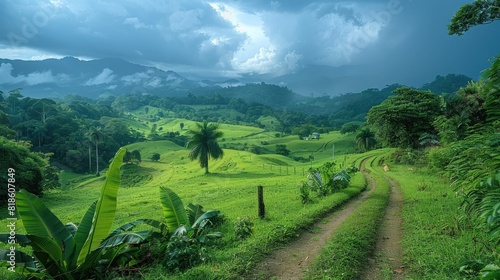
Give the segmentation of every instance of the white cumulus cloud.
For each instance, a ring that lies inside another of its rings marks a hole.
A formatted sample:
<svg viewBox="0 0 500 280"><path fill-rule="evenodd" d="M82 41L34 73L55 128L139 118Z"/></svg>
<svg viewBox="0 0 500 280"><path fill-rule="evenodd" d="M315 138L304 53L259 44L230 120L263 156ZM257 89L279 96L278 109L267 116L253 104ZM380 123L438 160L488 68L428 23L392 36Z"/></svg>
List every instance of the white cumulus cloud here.
<svg viewBox="0 0 500 280"><path fill-rule="evenodd" d="M85 84L87 86L98 85L103 84L107 84L111 83L115 79L116 75L114 75L112 70L108 68L104 68L102 72L95 77L89 79Z"/></svg>
<svg viewBox="0 0 500 280"><path fill-rule="evenodd" d="M13 68L12 64L8 63L2 63L0 66L0 81L4 83L10 84L25 83L30 86L35 85L46 83L52 83L64 79L63 75L54 76L51 70L40 72L32 72L26 75L22 75L14 76L12 74Z"/></svg>

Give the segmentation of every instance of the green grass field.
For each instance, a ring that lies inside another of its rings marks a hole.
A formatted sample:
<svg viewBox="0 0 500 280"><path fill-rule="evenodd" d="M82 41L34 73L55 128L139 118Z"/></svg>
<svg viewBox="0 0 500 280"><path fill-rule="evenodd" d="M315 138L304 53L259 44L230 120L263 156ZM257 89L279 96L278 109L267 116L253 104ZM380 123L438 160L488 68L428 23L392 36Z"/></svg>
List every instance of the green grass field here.
<svg viewBox="0 0 500 280"><path fill-rule="evenodd" d="M245 272L248 268L237 261L234 263L232 254L248 251L248 256L256 260L249 262L248 267L267 251L272 249L275 244L293 237L298 229L311 223L318 216L362 190L364 183L360 182L343 192L321 200L315 198L313 204L302 206L297 185L306 179L305 175L311 166L318 166L331 158L331 144L349 139L337 133L326 134L321 140L309 141L300 140L295 136L276 138L272 135L270 147L279 144L286 144L293 154L315 154L315 160L311 163L304 163L295 161L289 157L273 154L256 155L246 151L224 149L224 158L210 161L210 174L205 175L197 161L189 161L188 150L169 141L149 141L127 145L128 150L140 149L143 160L139 166L129 164L122 166L122 186L119 190L117 212L114 224L118 226L142 218L149 218L161 220L163 216L159 196L159 187L164 186L172 189L187 203L191 202L203 205L205 209L218 209L226 218L224 242L232 248L216 251L215 259L225 264L219 269L222 276L229 277L235 268L238 273ZM97 178L91 175L83 176L65 171L61 175L62 189L48 191L41 199L60 219L63 223L70 222L78 223L91 203L98 198L104 176ZM225 142L239 142L258 143L267 137L260 128L229 125L219 126L225 135ZM253 217L255 225L254 235L240 245L233 242L232 223L239 217ZM264 194L267 214L264 220L257 219L257 188L260 185L264 186ZM179 127L180 122L185 123L184 132L190 127L194 127L194 121L166 119L156 122L158 126L169 127ZM148 130L151 123L138 118L127 120L128 124L136 129ZM159 153L161 158L157 163L149 160L153 153ZM347 162L347 157L337 158Z"/></svg>
<svg viewBox="0 0 500 280"><path fill-rule="evenodd" d="M187 149L168 141L149 141L127 145L128 150L140 149L143 161L139 166L129 164L122 166L122 185L118 194L118 206L114 225L118 226L141 218L162 219L163 215L159 197L159 188L163 186L171 188L181 197L185 204L191 202L203 205L205 210L214 209L220 210L226 221L221 230L224 234L222 241L211 250L213 257L206 263L182 274L168 275L158 267L147 268L143 272L144 279L232 279L246 273L268 253L288 240L295 238L300 231L306 229L321 216L332 211L346 200L360 193L366 185L361 172L354 176L351 186L341 192L320 199L313 195L313 203L302 206L297 185L306 180L305 174L311 166L319 166L335 157L337 164L346 167L353 165L358 166L364 158L371 156L370 166L379 166L384 159L381 155L390 153L393 149L382 149L363 154L355 154L354 135L342 135L337 132L322 134L319 140L299 140L297 136L276 137L275 133L260 128L221 124L220 128L225 134L221 145L262 145L262 141L268 142L264 147L273 152L277 144L285 144L291 152L290 157L273 154L254 154L243 150L224 149L224 158L209 161L210 174L204 174L197 161L190 161ZM457 279L461 277L458 271L462 259L481 258L485 253L479 244L471 244L471 240L486 240L484 236L470 228L459 227L458 200L445 181L424 170L409 171L407 166L391 166L390 176L400 183L405 197L404 216L404 238L405 262L408 266L409 279ZM79 222L87 208L98 198L104 176L80 175L64 171L61 175L62 189L48 191L41 200L64 222ZM252 217L254 224L254 235L243 241L234 240L233 223L240 217ZM189 120L165 118L155 123L166 131L180 129L180 122L185 124L182 134L196 125ZM129 126L148 133L151 123L145 120L140 113L143 108L138 110L138 116L127 120ZM264 188L264 197L267 215L263 220L257 218L257 188L261 184ZM314 156L313 162L300 162L293 160L293 156L309 157ZM162 155L157 163L149 159L154 152ZM1 225L6 226L5 213L1 213ZM19 221L18 232L23 233L22 225ZM327 248L323 258L328 258L329 252ZM353 229L347 222L345 227ZM275 120L267 119L268 124Z"/></svg>

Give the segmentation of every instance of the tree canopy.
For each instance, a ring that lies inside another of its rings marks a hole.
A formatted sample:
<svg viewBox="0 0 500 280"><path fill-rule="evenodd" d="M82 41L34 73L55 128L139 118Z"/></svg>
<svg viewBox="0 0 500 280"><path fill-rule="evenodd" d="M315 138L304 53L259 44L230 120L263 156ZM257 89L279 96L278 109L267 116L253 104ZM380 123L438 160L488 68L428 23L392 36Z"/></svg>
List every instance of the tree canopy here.
<svg viewBox="0 0 500 280"><path fill-rule="evenodd" d="M3 182L7 182L8 176L7 168L11 168L15 170L15 182L13 183L18 189L23 188L34 194L39 195L43 195L43 189L51 186L52 184L51 179L58 181L57 171L50 169L49 160L41 154L32 152L28 149L32 146L29 142L8 140L1 136L0 137L0 154L2 155L0 158L0 178ZM7 199L7 186L0 191L0 202L4 203Z"/></svg>
<svg viewBox="0 0 500 280"><path fill-rule="evenodd" d="M208 123L207 121L203 121L203 123L196 123L198 129L194 130L189 130L188 133L191 134L191 139L186 146L191 149L189 156L191 160L199 159L200 167L205 168L205 173L209 173L208 164L210 157L215 159L222 158L224 153L222 149L217 142L217 139L223 137L223 132L218 130L218 125L213 123Z"/></svg>
<svg viewBox="0 0 500 280"><path fill-rule="evenodd" d="M463 5L452 18L451 22L448 26L450 36L455 34L460 36L462 35L471 28L478 25L491 23L496 20L500 19L500 0L477 0L472 3Z"/></svg>
<svg viewBox="0 0 500 280"><path fill-rule="evenodd" d="M406 87L395 89L395 95L390 97L379 105L372 107L369 112L367 118L367 122L375 129L376 135L388 145L393 146L406 148L407 147L418 147L418 140L423 133L436 134L432 124L434 120L439 114L441 109L439 99L436 95L429 91L418 90Z"/></svg>

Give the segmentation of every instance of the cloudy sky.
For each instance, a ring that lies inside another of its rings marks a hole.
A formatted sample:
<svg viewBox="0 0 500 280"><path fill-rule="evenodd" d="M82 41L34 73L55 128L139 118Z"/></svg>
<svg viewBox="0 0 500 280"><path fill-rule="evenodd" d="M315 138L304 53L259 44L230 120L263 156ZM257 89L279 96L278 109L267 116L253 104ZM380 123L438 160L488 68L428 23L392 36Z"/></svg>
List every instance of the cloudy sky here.
<svg viewBox="0 0 500 280"><path fill-rule="evenodd" d="M500 52L499 23L476 27L461 37L447 35L447 26L450 19L462 4L473 1L399 0L316 1L294 0L216 0L212 1L190 0L89 0L85 1L55 0L5 0L0 2L0 58L19 59L41 59L55 57L73 56L83 59L95 59L107 57L116 57L137 63L175 71L189 78L200 79L231 79L280 82L287 84L295 77L299 76L314 80L311 84L325 83L325 87L301 87L300 91L337 93L341 91L360 90L369 87L381 87L395 82L417 86L432 80L437 75L459 73L478 78L481 71L489 65L488 59Z"/></svg>

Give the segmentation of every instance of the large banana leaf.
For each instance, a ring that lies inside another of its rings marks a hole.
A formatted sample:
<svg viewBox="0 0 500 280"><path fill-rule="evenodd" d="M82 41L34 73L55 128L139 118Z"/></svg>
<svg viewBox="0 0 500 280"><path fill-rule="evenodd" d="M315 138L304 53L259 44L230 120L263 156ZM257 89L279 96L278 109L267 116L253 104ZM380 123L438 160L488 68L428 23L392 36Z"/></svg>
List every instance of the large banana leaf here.
<svg viewBox="0 0 500 280"><path fill-rule="evenodd" d="M135 232L130 231L138 225L146 224L145 220L140 219L133 222L128 223L119 227L111 232L108 236L97 248L108 247L112 247L120 245L123 243L130 244L138 244L142 242L151 234L152 230L147 230Z"/></svg>
<svg viewBox="0 0 500 280"><path fill-rule="evenodd" d="M24 246L28 243L31 242L27 236L23 234L19 234L17 232L15 235L16 244L21 244L19 245ZM10 233L0 233L0 242L7 244L8 244L9 238L11 236Z"/></svg>
<svg viewBox="0 0 500 280"><path fill-rule="evenodd" d="M138 225L146 223L143 221L145 220L140 219L123 225L117 228L110 233L107 238L108 239L112 237L121 233L129 231L136 227Z"/></svg>
<svg viewBox="0 0 500 280"><path fill-rule="evenodd" d="M120 184L120 168L123 161L123 157L126 152L126 148L121 148L116 154L106 173L106 179L101 189L101 194L96 206L95 213L93 217L91 228L85 243L82 248L78 257L78 262L79 264L83 263L87 255L99 246L99 245L107 236L110 230L116 213L117 195Z"/></svg>
<svg viewBox="0 0 500 280"><path fill-rule="evenodd" d="M108 238L101 243L98 248L111 247L119 246L119 245L123 244L127 244L129 245L134 244L138 244L146 240L151 233L151 230L143 230L145 231L129 232L128 231L119 233Z"/></svg>
<svg viewBox="0 0 500 280"><path fill-rule="evenodd" d="M30 245L33 249L33 251L37 252L41 252L47 254L53 264L54 263L57 267L59 272L66 272L67 270L64 263L62 258L63 256L63 252L56 242L56 241L50 238L30 235L27 236L31 241ZM41 262L45 265L47 265L47 262Z"/></svg>
<svg viewBox="0 0 500 280"><path fill-rule="evenodd" d="M186 209L190 224L193 225L198 218L206 212L204 210L203 212L203 207L201 206L202 205L189 203Z"/></svg>
<svg viewBox="0 0 500 280"><path fill-rule="evenodd" d="M163 209L166 224L170 232L174 231L179 227L183 225L188 225L189 221L185 210L182 201L177 194L170 189L165 187L160 187L160 199Z"/></svg>
<svg viewBox="0 0 500 280"><path fill-rule="evenodd" d="M87 239L90 231L92 227L92 223L93 217L95 213L97 201L93 202L84 215L79 225L74 237L75 241L75 252L71 261L71 267L75 267L77 264L77 258L79 257L81 250Z"/></svg>
<svg viewBox="0 0 500 280"><path fill-rule="evenodd" d="M36 236L40 238L48 238L55 242L46 248L41 247L40 250L53 250L52 246L57 245L59 252L64 252L63 256L66 261L69 258L74 250L75 242L72 235L61 221L42 203L38 197L24 190L20 190L17 195L17 207L26 231L29 236ZM48 243L44 243L43 245L49 245Z"/></svg>
<svg viewBox="0 0 500 280"><path fill-rule="evenodd" d="M197 218L197 220L193 223L192 227L195 228L199 227L201 223L202 222L218 215L219 215L220 211L216 210L210 210L205 213Z"/></svg>
<svg viewBox="0 0 500 280"><path fill-rule="evenodd" d="M165 233L166 229L167 231L168 229L165 223L156 220L150 219L140 219L139 221L143 222L145 224L153 227L159 230L160 232Z"/></svg>
<svg viewBox="0 0 500 280"><path fill-rule="evenodd" d="M34 261L33 257L21 251L17 250L15 252L15 266L18 267L23 267L32 271L34 271L38 269L38 268L35 261ZM11 251L7 249L0 249L0 261L3 262L9 262L11 257L7 255L11 253Z"/></svg>
<svg viewBox="0 0 500 280"><path fill-rule="evenodd" d="M69 222L65 224L65 226L73 237L74 237L78 229L78 226L71 222Z"/></svg>

